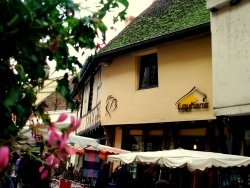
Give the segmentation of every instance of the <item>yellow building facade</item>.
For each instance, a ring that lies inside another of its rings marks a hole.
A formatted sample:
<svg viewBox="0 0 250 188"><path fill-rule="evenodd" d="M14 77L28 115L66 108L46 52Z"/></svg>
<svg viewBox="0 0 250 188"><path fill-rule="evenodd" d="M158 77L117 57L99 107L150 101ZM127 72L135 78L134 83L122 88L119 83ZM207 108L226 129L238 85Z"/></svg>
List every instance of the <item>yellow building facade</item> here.
<svg viewBox="0 0 250 188"><path fill-rule="evenodd" d="M132 124L173 122L214 119L213 112L212 88L211 44L211 37L209 33L204 35L164 44L140 51L133 52L113 59L110 65L102 67L102 93L101 101L106 101L108 96L112 95L117 100L116 104L117 108L108 115L106 110L102 110L101 121L103 126L109 125ZM158 86L153 88L145 89L139 89L140 61L140 56L146 55L156 53L158 61ZM206 94L209 107L205 109L198 109L187 112L180 112L175 104L178 100L191 90L194 86ZM108 105L102 102L101 109L105 109Z"/></svg>
<svg viewBox="0 0 250 188"><path fill-rule="evenodd" d="M221 85L213 76L214 72L218 73L221 79L222 75L214 68L220 64L212 65L212 54L222 58L221 54L212 50L212 35L210 29L210 13L203 1L195 0L190 4L186 1L170 1L158 0L130 23L94 57L90 58L80 74L81 79L73 96L80 96L80 105L78 113L78 117L82 118L82 123L76 134L99 139L104 144L134 152L139 151L156 151L180 148L195 150L246 155L246 148L243 137L242 127L232 126L233 122L226 117L215 116L214 83ZM145 170L143 166L133 164L127 166L134 178ZM249 131L245 131L245 137L249 137Z"/></svg>
<svg viewBox="0 0 250 188"><path fill-rule="evenodd" d="M77 114L83 121L75 134L99 139L100 143L134 152L139 151L156 151L180 148L195 150L227 153L229 140L228 133L228 128L223 119L214 116L212 67L212 53L210 23L210 13L207 9L204 1L194 0L191 4L187 1L174 1L170 2L162 0L158 0L130 23L100 51L95 56L88 58L80 74L80 80L74 90L72 95L78 100L80 105ZM128 168L135 179L142 172L145 167L132 164Z"/></svg>
<svg viewBox="0 0 250 188"><path fill-rule="evenodd" d="M72 95L80 101L80 105L77 115L82 119L82 123L78 130L77 134L100 139L102 144L107 144L111 146L133 151L148 151L168 149L180 147L187 149L194 149L212 151L224 151L226 145L224 124L217 121L213 110L211 33L209 20L210 14L206 7L205 2L201 3L199 0L195 0L191 6L188 2L184 4L180 1L169 4L162 0L155 2L129 24L95 56L88 59L80 74L81 79ZM183 10L175 12L176 8Z"/></svg>
<svg viewBox="0 0 250 188"><path fill-rule="evenodd" d="M211 36L209 32L201 35L188 38L156 46L127 54L114 58L108 66L102 66L101 119L101 124L109 130L114 129L113 143L115 147L122 147L122 140L126 140L121 136L141 136L139 146L132 145L126 145L126 149L133 150L138 147L140 151L146 151L147 147L142 148L143 138L156 136L159 142L154 149L166 149L166 145L163 143L167 136L165 132L178 127L178 131L183 136L193 136L198 137L202 136L205 140L207 124L216 119L213 114L212 86L211 45ZM140 71L140 57L146 55L156 53L158 62L158 86L153 88L139 89ZM189 105L193 102L197 107L179 110L178 104L182 106ZM206 101L204 101L201 92L206 95ZM193 128L188 127L188 124L193 124ZM149 149L151 144L148 141ZM195 91L189 92L193 89Z"/></svg>

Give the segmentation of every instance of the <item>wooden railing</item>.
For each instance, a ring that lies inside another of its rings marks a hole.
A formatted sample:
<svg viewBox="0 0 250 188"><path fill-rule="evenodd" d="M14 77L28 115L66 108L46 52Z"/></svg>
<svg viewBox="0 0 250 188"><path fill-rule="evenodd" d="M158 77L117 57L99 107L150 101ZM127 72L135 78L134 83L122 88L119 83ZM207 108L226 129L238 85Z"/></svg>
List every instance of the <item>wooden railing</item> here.
<svg viewBox="0 0 250 188"><path fill-rule="evenodd" d="M82 119L81 124L77 130L76 133L77 134L85 133L94 129L100 126L101 116L101 102L99 102L92 110L87 113L88 114L83 115L81 119Z"/></svg>

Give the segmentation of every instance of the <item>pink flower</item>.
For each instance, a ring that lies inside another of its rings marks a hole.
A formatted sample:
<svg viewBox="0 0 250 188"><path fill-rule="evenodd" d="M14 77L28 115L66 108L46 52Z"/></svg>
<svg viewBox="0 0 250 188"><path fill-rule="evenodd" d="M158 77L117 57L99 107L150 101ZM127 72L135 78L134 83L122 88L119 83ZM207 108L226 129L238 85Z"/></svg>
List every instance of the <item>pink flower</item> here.
<svg viewBox="0 0 250 188"><path fill-rule="evenodd" d="M79 127L81 123L81 119L79 119L81 118L77 119L73 122L75 123L70 125L70 126L72 129L72 131L76 131L78 127Z"/></svg>
<svg viewBox="0 0 250 188"><path fill-rule="evenodd" d="M59 164L60 164L60 159L56 158L54 154L49 155L46 159L46 162L49 163L50 167L51 165L51 169L54 169L55 166Z"/></svg>
<svg viewBox="0 0 250 188"><path fill-rule="evenodd" d="M44 167L46 166L42 166L39 168L39 172L41 173L41 179L45 179L48 175L48 168Z"/></svg>
<svg viewBox="0 0 250 188"><path fill-rule="evenodd" d="M76 150L67 145L67 147L66 145L64 149L65 151L65 155L68 156L66 155L71 155L76 153Z"/></svg>
<svg viewBox="0 0 250 188"><path fill-rule="evenodd" d="M56 122L51 124L47 130L47 134L49 135L48 140L47 139L49 145L56 149L56 153L50 155L44 160L47 164L39 168L39 172L41 173L41 177L42 179L46 178L48 174L48 170L52 170L54 169L56 165L60 164L61 159L69 155L75 154L76 153L75 149L74 149L67 145L67 141L70 133L74 131L79 127L81 123L81 119L77 119L73 116L70 116L71 121L69 127L62 129L62 134L57 131L56 127L56 123L62 122L66 120L68 118L68 114L62 113Z"/></svg>
<svg viewBox="0 0 250 188"><path fill-rule="evenodd" d="M71 122L70 127L71 127L75 125L75 117L71 115L70 119L71 117Z"/></svg>
<svg viewBox="0 0 250 188"><path fill-rule="evenodd" d="M50 164L52 164L53 161L55 157L54 154L52 154L48 156L45 161Z"/></svg>
<svg viewBox="0 0 250 188"><path fill-rule="evenodd" d="M42 165L39 169L40 174L41 172L41 179L45 179L48 175L49 170L53 170L55 167L55 166L60 164L60 159L53 154L49 155L45 160L45 161L47 164L43 166Z"/></svg>
<svg viewBox="0 0 250 188"><path fill-rule="evenodd" d="M9 148L7 146L4 146L0 147L0 170L5 168L7 166L9 159Z"/></svg>
<svg viewBox="0 0 250 188"><path fill-rule="evenodd" d="M81 119L79 118L80 119L75 119L75 117L73 116L71 116L71 121L70 128L73 132L74 131L79 127L81 123Z"/></svg>
<svg viewBox="0 0 250 188"><path fill-rule="evenodd" d="M62 135L61 135L60 139L59 137L60 143L59 148L58 148L60 151L63 150L66 145L67 139L68 139L68 135L64 134Z"/></svg>
<svg viewBox="0 0 250 188"><path fill-rule="evenodd" d="M48 144L51 145L53 144L51 143L53 143L55 139L59 139L60 137L60 136L57 132L56 128L55 127L53 123L48 129L48 132L50 132L50 135L48 140Z"/></svg>
<svg viewBox="0 0 250 188"><path fill-rule="evenodd" d="M71 121L69 129L64 132L68 135L72 132L76 131L80 125L81 123L81 119L79 118L80 119L75 119L75 117L73 116L69 117L71 118Z"/></svg>
<svg viewBox="0 0 250 188"><path fill-rule="evenodd" d="M66 113L61 113L57 121L55 122L59 123L57 122L62 122L66 120L68 116Z"/></svg>
<svg viewBox="0 0 250 188"><path fill-rule="evenodd" d="M68 155L72 155L76 153L76 150L70 146L68 145L67 145L62 149L64 150L62 150L58 153L58 157L60 158L64 158L68 156Z"/></svg>

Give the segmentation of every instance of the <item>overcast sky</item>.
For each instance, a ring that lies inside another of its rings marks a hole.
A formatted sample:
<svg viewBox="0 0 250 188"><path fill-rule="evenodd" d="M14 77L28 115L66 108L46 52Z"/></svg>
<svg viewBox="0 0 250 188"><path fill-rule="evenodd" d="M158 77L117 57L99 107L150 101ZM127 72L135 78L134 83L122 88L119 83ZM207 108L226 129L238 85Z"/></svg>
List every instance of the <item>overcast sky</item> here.
<svg viewBox="0 0 250 188"><path fill-rule="evenodd" d="M129 0L129 7L127 11L127 15L125 16L132 16L136 17L150 5L152 4L153 0ZM103 21L108 28L112 27L116 28L112 30L110 29L109 28L106 34L106 43L107 43L114 37L124 28L125 24L125 22L124 21L113 24L112 19L115 14L111 13L103 20ZM54 68L56 64L55 62L49 62L50 70L50 77L56 77L60 76L64 74L64 71L62 71L54 73ZM85 53L85 55L84 56L80 55L83 53L81 52L79 53L69 47L70 49L71 54L77 56L79 61L83 64L86 58L90 53ZM96 0L91 0L84 2L84 6L93 6L93 2ZM80 2L82 1L80 0L75 0ZM88 1L91 4L87 4Z"/></svg>
<svg viewBox="0 0 250 188"><path fill-rule="evenodd" d="M127 15L125 16L132 16L136 17L137 16L143 11L151 4L152 4L153 0L129 0L129 7L127 11ZM109 41L115 36L124 28L125 24L125 22L123 21L115 24L114 26L116 29L116 31L112 31L110 30L107 34L107 41ZM110 25L112 25L112 22L108 21L112 19L112 16L111 19L107 17L109 19L105 19L105 24Z"/></svg>

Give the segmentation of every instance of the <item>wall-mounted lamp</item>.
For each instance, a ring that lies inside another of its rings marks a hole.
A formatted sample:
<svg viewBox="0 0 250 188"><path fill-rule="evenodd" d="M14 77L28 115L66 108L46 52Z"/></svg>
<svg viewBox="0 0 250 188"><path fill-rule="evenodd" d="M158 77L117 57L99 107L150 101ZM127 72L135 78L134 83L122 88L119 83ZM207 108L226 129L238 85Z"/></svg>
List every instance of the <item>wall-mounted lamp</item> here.
<svg viewBox="0 0 250 188"><path fill-rule="evenodd" d="M193 147L194 150L198 149L197 148L197 144L194 144Z"/></svg>

